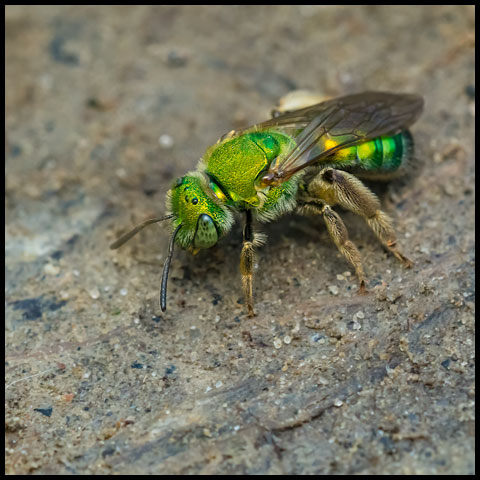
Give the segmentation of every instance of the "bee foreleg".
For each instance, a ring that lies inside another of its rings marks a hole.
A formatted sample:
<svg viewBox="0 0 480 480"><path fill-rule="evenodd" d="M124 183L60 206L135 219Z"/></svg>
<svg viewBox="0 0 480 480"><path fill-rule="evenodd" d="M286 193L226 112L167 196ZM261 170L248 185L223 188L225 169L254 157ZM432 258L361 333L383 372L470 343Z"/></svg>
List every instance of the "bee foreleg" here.
<svg viewBox="0 0 480 480"><path fill-rule="evenodd" d="M243 245L241 255L240 269L242 278L242 286L244 293L244 295L248 310L248 314L251 318L255 315L253 307L253 276L254 254L254 236L252 228L252 214L250 210L246 210L246 221L243 233Z"/></svg>
<svg viewBox="0 0 480 480"><path fill-rule="evenodd" d="M412 266L413 262L406 257L397 249L396 242L396 235L390 218L385 212L380 209L380 203L376 195L372 192L355 176L346 172L337 170L328 168L321 171L312 181L308 186L308 194L319 199L332 206L337 204L344 208L362 216L380 241L393 255L408 267Z"/></svg>

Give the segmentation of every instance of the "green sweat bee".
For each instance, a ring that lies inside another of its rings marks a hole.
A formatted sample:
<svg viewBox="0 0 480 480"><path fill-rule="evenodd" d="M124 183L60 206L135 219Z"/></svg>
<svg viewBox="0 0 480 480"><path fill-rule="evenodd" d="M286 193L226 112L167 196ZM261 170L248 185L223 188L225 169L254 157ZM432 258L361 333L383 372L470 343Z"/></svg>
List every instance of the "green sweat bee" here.
<svg viewBox="0 0 480 480"><path fill-rule="evenodd" d="M423 109L423 98L414 94L396 94L384 92L364 92L312 104L304 96L294 109L284 108L283 112L273 111L271 119L250 127L228 133L206 151L197 168L176 180L166 195L167 216L147 220L112 244L111 248L116 249L149 224L169 220L172 233L162 275L160 302L162 311L166 310L167 279L175 244L196 254L199 250L212 247L229 232L234 222L234 212L241 212L245 217L240 266L242 285L249 316L254 316L252 281L254 261L254 247L261 243L260 236L253 231L253 221L270 222L292 211L302 214L314 214L322 216L332 239L341 253L354 269L359 282L359 292L365 292L366 281L359 251L349 238L344 222L332 207L338 205L363 217L383 245L408 268L413 263L399 251L391 220L387 214L381 210L379 200L362 182L360 178L389 179L402 171L413 152L413 140L408 128L416 121Z"/></svg>

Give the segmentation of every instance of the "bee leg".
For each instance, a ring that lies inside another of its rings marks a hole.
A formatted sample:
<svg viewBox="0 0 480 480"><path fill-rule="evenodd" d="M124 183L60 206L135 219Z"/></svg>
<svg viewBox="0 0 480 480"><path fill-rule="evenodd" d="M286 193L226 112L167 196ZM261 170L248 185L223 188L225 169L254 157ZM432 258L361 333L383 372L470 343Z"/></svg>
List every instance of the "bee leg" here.
<svg viewBox="0 0 480 480"><path fill-rule="evenodd" d="M241 255L240 267L242 279L242 286L246 303L247 305L249 318L255 316L253 305L253 276L254 254L254 236L252 228L252 215L251 210L246 210L246 221L243 233L243 245Z"/></svg>
<svg viewBox="0 0 480 480"><path fill-rule="evenodd" d="M353 267L359 282L359 293L366 293L366 281L359 251L348 236L348 232L344 223L339 215L326 204L322 209L323 216L329 233L340 252L344 257Z"/></svg>
<svg viewBox="0 0 480 480"><path fill-rule="evenodd" d="M380 241L390 252L408 268L412 266L413 262L403 255L398 249L396 243L396 235L390 217L380 209L380 203L376 195L372 192L355 176L346 172L328 168L321 171L312 181L308 186L308 191L309 195L313 196L332 206L337 204L344 208L362 216Z"/></svg>
<svg viewBox="0 0 480 480"><path fill-rule="evenodd" d="M329 234L342 255L353 267L359 281L359 293L366 293L366 280L361 261L360 253L348 236L348 232L344 223L339 215L328 205L321 205L314 203L309 203L300 207L300 213L316 213L322 215L326 224Z"/></svg>

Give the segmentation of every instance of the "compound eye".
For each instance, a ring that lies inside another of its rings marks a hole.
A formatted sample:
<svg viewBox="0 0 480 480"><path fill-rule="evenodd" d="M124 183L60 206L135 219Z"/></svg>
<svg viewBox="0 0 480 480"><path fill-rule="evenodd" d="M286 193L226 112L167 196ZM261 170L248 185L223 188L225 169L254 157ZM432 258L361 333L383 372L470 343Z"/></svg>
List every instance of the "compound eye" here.
<svg viewBox="0 0 480 480"><path fill-rule="evenodd" d="M193 244L195 248L209 248L216 244L218 240L218 233L213 220L208 214L203 214L198 217L197 223L197 227L194 238Z"/></svg>

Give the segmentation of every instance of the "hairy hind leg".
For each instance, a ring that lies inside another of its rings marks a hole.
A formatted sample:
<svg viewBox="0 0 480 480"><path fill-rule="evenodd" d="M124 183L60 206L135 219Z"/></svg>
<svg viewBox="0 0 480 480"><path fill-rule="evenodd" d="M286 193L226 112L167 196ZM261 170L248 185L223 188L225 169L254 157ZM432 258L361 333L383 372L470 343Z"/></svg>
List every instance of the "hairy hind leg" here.
<svg viewBox="0 0 480 480"><path fill-rule="evenodd" d="M412 266L413 262L406 257L398 250L395 231L392 226L392 222L389 216L380 209L380 203L376 195L372 192L356 177L346 172L329 168L325 168L308 184L307 189L308 195L332 206L337 204L363 217L369 226L383 245L399 260L408 268Z"/></svg>
<svg viewBox="0 0 480 480"><path fill-rule="evenodd" d="M344 223L339 215L328 205L321 205L314 203L306 203L299 207L298 212L304 214L313 213L322 215L327 227L329 234L342 255L354 267L359 283L359 293L366 293L366 281L359 251L348 236L348 232Z"/></svg>

